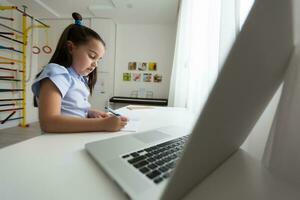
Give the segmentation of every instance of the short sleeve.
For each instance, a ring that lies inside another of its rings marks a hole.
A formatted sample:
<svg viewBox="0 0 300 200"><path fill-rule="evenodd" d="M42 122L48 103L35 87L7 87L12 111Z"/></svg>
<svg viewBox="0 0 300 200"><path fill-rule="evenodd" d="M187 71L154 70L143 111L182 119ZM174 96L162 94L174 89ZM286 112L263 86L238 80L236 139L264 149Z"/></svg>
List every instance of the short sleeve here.
<svg viewBox="0 0 300 200"><path fill-rule="evenodd" d="M51 63L44 68L42 72L32 85L32 91L34 94L34 95L38 97L39 95L40 87L40 83L43 79L48 78L53 82L60 92L62 97L64 97L71 85L71 78L68 70L64 67L57 64Z"/></svg>

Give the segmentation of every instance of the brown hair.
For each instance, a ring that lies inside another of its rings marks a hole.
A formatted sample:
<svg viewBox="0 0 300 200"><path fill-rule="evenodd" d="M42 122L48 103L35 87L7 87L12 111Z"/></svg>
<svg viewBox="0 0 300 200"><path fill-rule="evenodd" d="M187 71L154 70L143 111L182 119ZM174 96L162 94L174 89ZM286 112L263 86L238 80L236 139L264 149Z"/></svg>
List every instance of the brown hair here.
<svg viewBox="0 0 300 200"><path fill-rule="evenodd" d="M49 63L55 63L63 66L67 68L71 66L72 62L72 57L69 52L67 46L67 42L70 41L74 43L77 46L86 44L90 39L94 39L99 40L105 47L105 43L98 33L87 27L81 25L75 24L71 24L64 30L60 38L56 47L56 49L51 59L50 59ZM88 85L91 95L95 84L97 80L97 68L95 68L88 76Z"/></svg>
<svg viewBox="0 0 300 200"><path fill-rule="evenodd" d="M75 21L75 24L71 24L65 28L65 29L60 37L53 55L50 60L49 63L54 63L58 64L67 68L71 66L72 62L72 57L67 47L67 42L69 41L73 42L76 46L87 44L90 40L91 39L95 39L101 42L105 48L105 44L104 40L100 37L100 35L93 30L85 26L81 25L81 21L82 19L81 15L77 13L73 13L72 15ZM88 85L90 92L91 95L97 79L97 68L95 68L88 76ZM37 107L37 102L35 96L34 99L34 106ZM40 75L42 71L38 73L36 77Z"/></svg>

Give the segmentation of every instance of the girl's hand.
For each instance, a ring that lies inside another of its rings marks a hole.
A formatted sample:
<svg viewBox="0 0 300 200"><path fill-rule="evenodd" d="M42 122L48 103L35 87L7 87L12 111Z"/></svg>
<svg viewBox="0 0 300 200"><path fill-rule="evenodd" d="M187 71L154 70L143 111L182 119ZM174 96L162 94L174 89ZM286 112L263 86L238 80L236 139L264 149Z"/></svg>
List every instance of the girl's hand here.
<svg viewBox="0 0 300 200"><path fill-rule="evenodd" d="M105 112L94 110L89 110L88 114L88 118L106 118L110 116Z"/></svg>
<svg viewBox="0 0 300 200"><path fill-rule="evenodd" d="M121 121L128 123L126 122L128 122L128 118L124 116L120 116Z"/></svg>
<svg viewBox="0 0 300 200"><path fill-rule="evenodd" d="M122 115L118 117L120 118L120 119L125 122L128 122L128 118ZM106 113L110 116L116 116L111 113Z"/></svg>
<svg viewBox="0 0 300 200"><path fill-rule="evenodd" d="M105 126L105 130L108 131L118 131L126 126L127 122L127 118L125 117L119 117L113 116L109 116L104 119Z"/></svg>

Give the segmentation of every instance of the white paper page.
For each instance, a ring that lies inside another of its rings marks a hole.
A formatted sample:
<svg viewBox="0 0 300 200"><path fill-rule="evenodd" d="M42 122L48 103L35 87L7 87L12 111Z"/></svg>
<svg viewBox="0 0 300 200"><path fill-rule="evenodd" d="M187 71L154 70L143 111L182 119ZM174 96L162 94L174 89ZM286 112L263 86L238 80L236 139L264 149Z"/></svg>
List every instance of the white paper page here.
<svg viewBox="0 0 300 200"><path fill-rule="evenodd" d="M138 128L140 124L140 120L136 119L129 119L129 121L128 121L126 126L122 129L121 130L121 131L128 132L137 132Z"/></svg>

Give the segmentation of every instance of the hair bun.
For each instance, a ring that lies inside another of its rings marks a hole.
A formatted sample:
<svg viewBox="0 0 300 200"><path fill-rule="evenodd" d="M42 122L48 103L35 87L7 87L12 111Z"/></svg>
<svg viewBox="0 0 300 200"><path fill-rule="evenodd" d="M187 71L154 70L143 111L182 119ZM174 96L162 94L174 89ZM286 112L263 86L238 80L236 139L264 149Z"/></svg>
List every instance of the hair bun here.
<svg viewBox="0 0 300 200"><path fill-rule="evenodd" d="M73 19L76 20L80 20L81 21L82 20L82 16L78 13L77 12L73 12L72 15Z"/></svg>

